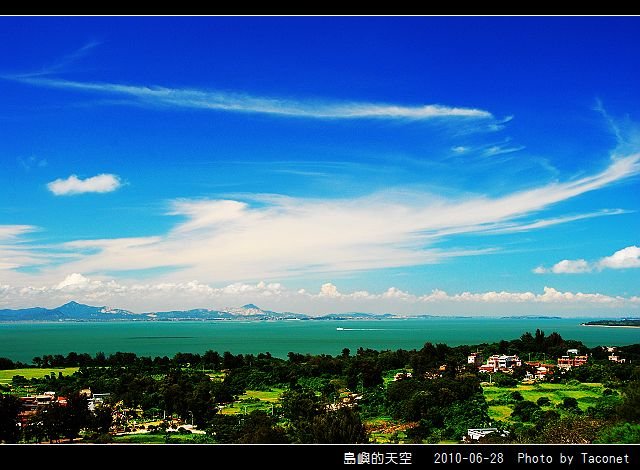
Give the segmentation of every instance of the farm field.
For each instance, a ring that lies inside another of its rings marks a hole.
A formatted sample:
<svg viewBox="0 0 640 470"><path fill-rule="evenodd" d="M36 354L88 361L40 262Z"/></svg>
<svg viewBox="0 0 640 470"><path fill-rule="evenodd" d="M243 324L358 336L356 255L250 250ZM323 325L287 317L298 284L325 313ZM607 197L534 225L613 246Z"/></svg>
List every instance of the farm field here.
<svg viewBox="0 0 640 470"><path fill-rule="evenodd" d="M483 392L489 408L489 415L494 420L513 422L511 415L515 403L511 398L511 393L517 391L521 393L524 400L535 402L542 397L548 397L551 404L542 408L560 410L556 407L567 397L574 398L578 401L578 406L582 411L586 411L588 407L592 406L603 396L604 386L599 383L572 383L562 384L540 383L525 385L519 385L511 387L500 387L484 383Z"/></svg>
<svg viewBox="0 0 640 470"><path fill-rule="evenodd" d="M65 368L28 368L14 369L0 370L0 385L5 385L11 383L12 377L17 375L25 377L26 379L39 378L50 375L53 371L57 376L60 372L63 375L70 375L76 372L80 367L67 367Z"/></svg>
<svg viewBox="0 0 640 470"><path fill-rule="evenodd" d="M243 394L238 397L238 400L229 405L225 406L221 411L222 414L227 414L231 415L236 414L246 414L258 410L270 412L273 406L276 406L284 390L277 388L273 388L267 391L248 390Z"/></svg>

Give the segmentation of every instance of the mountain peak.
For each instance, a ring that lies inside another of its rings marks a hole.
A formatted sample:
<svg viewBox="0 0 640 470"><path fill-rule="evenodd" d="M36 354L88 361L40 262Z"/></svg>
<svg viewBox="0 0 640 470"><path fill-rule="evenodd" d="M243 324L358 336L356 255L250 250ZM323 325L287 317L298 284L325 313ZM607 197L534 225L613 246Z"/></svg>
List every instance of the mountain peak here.
<svg viewBox="0 0 640 470"><path fill-rule="evenodd" d="M240 308L249 309L253 309L262 310L259 307L254 304L251 303L249 304L244 305Z"/></svg>
<svg viewBox="0 0 640 470"><path fill-rule="evenodd" d="M78 302L71 300L73 301L68 302L65 304L57 308L72 307L87 307L87 305L78 303Z"/></svg>

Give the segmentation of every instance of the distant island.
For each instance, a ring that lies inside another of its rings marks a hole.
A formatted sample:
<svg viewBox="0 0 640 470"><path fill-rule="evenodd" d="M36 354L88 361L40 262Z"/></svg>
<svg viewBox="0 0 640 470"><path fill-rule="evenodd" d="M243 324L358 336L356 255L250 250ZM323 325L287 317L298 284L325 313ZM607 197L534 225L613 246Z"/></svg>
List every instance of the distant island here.
<svg viewBox="0 0 640 470"><path fill-rule="evenodd" d="M591 326L614 327L631 327L640 328L640 319L634 318L630 319L608 320L598 320L582 323L583 326Z"/></svg>
<svg viewBox="0 0 640 470"><path fill-rule="evenodd" d="M376 320L405 318L391 314L378 314L354 312L316 316L290 312L277 312L262 309L254 304L247 304L240 307L227 307L219 310L205 309L178 310L137 313L122 309L103 306L99 307L86 305L73 301L52 309L40 307L17 309L0 309L0 322L96 322L119 321L242 321L342 320Z"/></svg>
<svg viewBox="0 0 640 470"><path fill-rule="evenodd" d="M300 313L265 310L253 304L247 304L240 307L226 307L218 310L212 309L201 309L157 311L138 313L123 309L104 306L91 306L72 301L58 307L52 308L36 307L17 309L0 309L0 323L15 322L97 322L120 321L295 321L324 321L383 320L444 318L438 315L398 315L389 313L379 314L359 312L331 313L319 316L313 316ZM504 319L557 319L561 317L547 316L516 316L512 317L500 317ZM446 316L446 318L473 318L469 316Z"/></svg>

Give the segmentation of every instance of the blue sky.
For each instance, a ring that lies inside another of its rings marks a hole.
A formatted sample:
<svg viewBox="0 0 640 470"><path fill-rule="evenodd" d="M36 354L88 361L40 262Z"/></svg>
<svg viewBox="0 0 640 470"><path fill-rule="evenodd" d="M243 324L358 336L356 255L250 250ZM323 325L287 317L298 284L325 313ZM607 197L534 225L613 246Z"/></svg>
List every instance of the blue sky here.
<svg viewBox="0 0 640 470"><path fill-rule="evenodd" d="M169 308L218 307L252 302L271 309L321 313L340 311L449 314L539 314L618 316L640 313L639 120L640 29L636 18L3 18L0 26L0 307L53 306L69 299L142 311Z"/></svg>

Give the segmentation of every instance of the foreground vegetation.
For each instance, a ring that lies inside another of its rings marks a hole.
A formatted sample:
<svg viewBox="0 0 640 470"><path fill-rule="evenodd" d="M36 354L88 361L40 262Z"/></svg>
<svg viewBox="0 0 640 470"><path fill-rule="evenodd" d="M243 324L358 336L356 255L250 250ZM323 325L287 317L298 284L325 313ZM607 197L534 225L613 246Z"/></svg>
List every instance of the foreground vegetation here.
<svg viewBox="0 0 640 470"><path fill-rule="evenodd" d="M173 443L273 443L460 442L470 428L495 427L500 431L486 436L486 442L619 442L640 442L640 369L634 365L640 358L640 344L618 348L628 363L610 363L603 348L587 349L583 344L539 331L511 341L453 348L429 343L419 350L378 351L359 348L354 354L346 348L339 356L289 354L287 360L273 357L267 353L255 356L207 351L204 355L184 353L169 357L141 357L128 353L35 357L32 369L0 357L0 442L34 442L79 439L97 442ZM496 373L487 384L487 376L466 363L468 354L479 349L488 354L516 354L533 359L563 355L569 347L590 352L589 363L535 384L522 382L529 366L516 368L511 375ZM54 392L67 401L43 406L26 417L21 411L20 394ZM82 389L110 396L91 412ZM396 374L411 373L395 381Z"/></svg>
<svg viewBox="0 0 640 470"><path fill-rule="evenodd" d="M35 378L37 379L41 379L52 374L56 376L62 375L66 376L71 375L79 370L79 367L42 368L30 368L21 368L0 370L0 385L11 385L14 376L21 376L28 380Z"/></svg>

